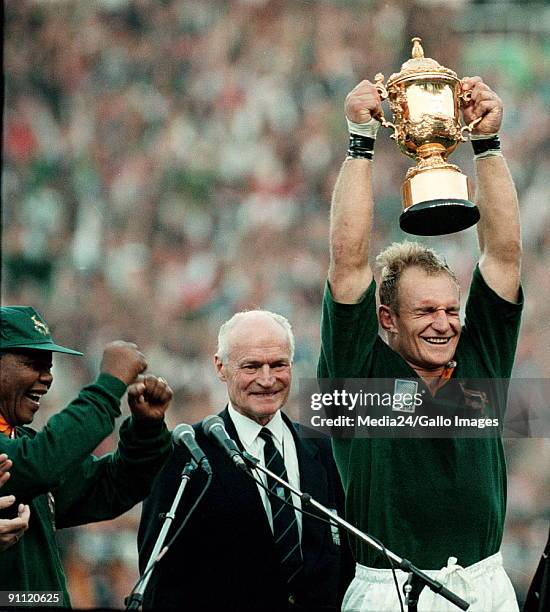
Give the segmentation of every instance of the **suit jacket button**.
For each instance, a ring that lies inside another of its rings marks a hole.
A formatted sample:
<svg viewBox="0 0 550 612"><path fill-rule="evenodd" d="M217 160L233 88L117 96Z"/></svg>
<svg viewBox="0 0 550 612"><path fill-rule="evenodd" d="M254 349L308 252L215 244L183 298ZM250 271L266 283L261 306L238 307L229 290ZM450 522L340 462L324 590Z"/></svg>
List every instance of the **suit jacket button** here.
<svg viewBox="0 0 550 612"><path fill-rule="evenodd" d="M296 598L294 594L290 594L288 598L288 603L292 605L294 605L296 602Z"/></svg>

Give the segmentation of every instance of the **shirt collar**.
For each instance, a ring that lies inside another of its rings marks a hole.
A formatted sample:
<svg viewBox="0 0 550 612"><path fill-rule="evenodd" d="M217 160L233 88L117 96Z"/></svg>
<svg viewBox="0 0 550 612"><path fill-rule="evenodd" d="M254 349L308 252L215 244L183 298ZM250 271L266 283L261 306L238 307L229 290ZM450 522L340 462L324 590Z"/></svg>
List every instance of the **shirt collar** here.
<svg viewBox="0 0 550 612"><path fill-rule="evenodd" d="M0 415L0 434L10 438L15 438L15 426L10 425L4 417Z"/></svg>
<svg viewBox="0 0 550 612"><path fill-rule="evenodd" d="M234 424L240 439L245 446L249 446L255 442L257 437L263 426L236 411L229 400L228 406L228 410L230 417ZM284 432L283 428L284 424L280 410L278 410L273 417L265 427L270 431L277 441L282 445Z"/></svg>

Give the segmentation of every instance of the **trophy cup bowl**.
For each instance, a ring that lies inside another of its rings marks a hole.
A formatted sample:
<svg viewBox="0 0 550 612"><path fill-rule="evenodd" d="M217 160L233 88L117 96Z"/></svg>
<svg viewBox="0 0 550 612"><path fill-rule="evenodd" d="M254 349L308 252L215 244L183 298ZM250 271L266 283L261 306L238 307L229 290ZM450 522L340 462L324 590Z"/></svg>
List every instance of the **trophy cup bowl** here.
<svg viewBox="0 0 550 612"><path fill-rule="evenodd" d="M439 235L457 232L474 225L479 219L479 211L470 199L469 181L456 165L450 164L447 159L460 143L467 140L463 133L472 130L479 119L466 126L460 126L460 100L469 100L469 92L463 93L460 80L453 71L440 65L433 59L424 57L420 38L413 38L412 58L404 63L400 72L392 75L384 87L382 74L375 75L375 83L382 99L387 98L394 116L393 123L386 121L382 114L379 118L383 125L394 129L393 136L403 153L417 160L417 165L408 170L401 192L404 211L400 217L400 226L405 232L417 235Z"/></svg>

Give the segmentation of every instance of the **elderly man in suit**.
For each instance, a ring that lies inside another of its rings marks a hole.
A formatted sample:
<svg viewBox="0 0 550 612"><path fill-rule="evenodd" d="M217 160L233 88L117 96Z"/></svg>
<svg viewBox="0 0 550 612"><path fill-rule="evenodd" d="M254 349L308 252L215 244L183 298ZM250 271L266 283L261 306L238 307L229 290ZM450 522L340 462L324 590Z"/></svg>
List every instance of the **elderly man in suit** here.
<svg viewBox="0 0 550 612"><path fill-rule="evenodd" d="M211 486L177 540L155 569L145 595L145 608L231 611L338 610L344 590L352 577L352 564L346 538L329 525L282 504L230 463L226 455L204 435L199 423L195 428L197 441L208 457L214 474ZM215 365L218 377L227 385L229 403L221 415L227 431L239 446L326 506L338 510L342 508L343 494L327 438L308 438L304 429L290 421L282 412L290 391L294 342L291 326L284 317L267 311L250 311L236 314L220 328ZM177 448L157 480L150 497L145 501L139 533L140 565L143 571L161 527L160 516L168 511L179 483L182 469L189 457L186 450ZM204 485L205 475L197 471L186 491L168 538L173 534ZM299 507L299 500L293 496L290 500ZM272 486L265 477L264 485Z"/></svg>

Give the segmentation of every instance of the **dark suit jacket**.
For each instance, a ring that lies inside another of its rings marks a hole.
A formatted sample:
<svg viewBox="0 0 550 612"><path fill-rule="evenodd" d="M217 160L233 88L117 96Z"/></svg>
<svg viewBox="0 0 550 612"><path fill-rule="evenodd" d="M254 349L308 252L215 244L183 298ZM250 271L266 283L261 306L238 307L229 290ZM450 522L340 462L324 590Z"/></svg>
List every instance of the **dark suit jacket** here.
<svg viewBox="0 0 550 612"><path fill-rule="evenodd" d="M282 578L269 524L256 484L245 474L234 467L228 457L204 435L199 425L194 425L197 442L209 458L214 476L210 487L177 540L155 569L145 594L144 607L158 609L177 609L183 611L214 610L240 612L274 612L288 609L317 611L339 609L342 597L353 575L353 563L345 534L339 533L341 545L336 545L329 525L303 514L302 542L304 569L292 593L296 603L289 605L289 592ZM333 459L329 438L300 438L301 426L293 424L283 415L294 436L300 472L300 488L322 504L343 513L343 492ZM188 454L184 448L177 447L155 482L152 492L144 504L138 538L140 569L143 573L161 527L160 514L168 511L174 498ZM197 498L206 480L204 472L197 470L188 484L166 542L176 531L187 511ZM226 408L220 415L230 436L242 447Z"/></svg>

